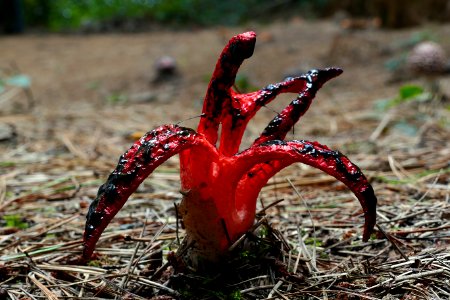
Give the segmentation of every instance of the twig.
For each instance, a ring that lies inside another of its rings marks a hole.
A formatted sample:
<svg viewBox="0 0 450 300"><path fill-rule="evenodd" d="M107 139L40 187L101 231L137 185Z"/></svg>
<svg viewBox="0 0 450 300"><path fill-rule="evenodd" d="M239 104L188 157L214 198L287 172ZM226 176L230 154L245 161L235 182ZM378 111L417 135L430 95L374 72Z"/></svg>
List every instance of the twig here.
<svg viewBox="0 0 450 300"><path fill-rule="evenodd" d="M375 285L366 289L362 290L361 293L366 293L379 287L381 287L387 285L385 284L405 281L413 279L417 279L430 276L437 275L444 273L444 269L437 269L439 270L435 270L417 273L409 275L403 275L391 278L381 283Z"/></svg>
<svg viewBox="0 0 450 300"><path fill-rule="evenodd" d="M28 277L42 292L46 295L47 299L54 300L58 300L58 299L57 295L50 291L47 287L37 280L34 273L32 271L28 276Z"/></svg>
<svg viewBox="0 0 450 300"><path fill-rule="evenodd" d="M120 286L123 289L125 289L130 275L130 271L132 271L132 269L133 261L136 256L138 250L140 246L141 242L137 242L134 250L126 268L125 273L126 271L126 276L123 277ZM142 229L139 237L142 238L144 234L146 226L147 220L147 218L146 218L143 223Z"/></svg>
<svg viewBox="0 0 450 300"><path fill-rule="evenodd" d="M395 242L395 241L391 235L385 232L383 228L378 224L376 224L376 226L391 243L396 251L403 257L405 261L409 261L408 257L405 255L397 245Z"/></svg>
<svg viewBox="0 0 450 300"><path fill-rule="evenodd" d="M172 289L161 284L139 276L133 276L135 275L131 276L137 281L154 287L169 293L170 294L178 297L182 296L178 292Z"/></svg>
<svg viewBox="0 0 450 300"><path fill-rule="evenodd" d="M270 285L264 285L256 286L241 290L240 293L243 294L244 294L260 290L269 289L273 289L274 285L272 284Z"/></svg>
<svg viewBox="0 0 450 300"><path fill-rule="evenodd" d="M283 283L283 281L279 280L273 287L271 291L269 293L267 297L267 298L271 298L273 295L274 294L276 293L278 289Z"/></svg>
<svg viewBox="0 0 450 300"><path fill-rule="evenodd" d="M385 128L389 123L394 114L393 111L391 111L386 114L385 114L376 128L372 133L369 138L369 139L371 142L375 142L378 138Z"/></svg>
<svg viewBox="0 0 450 300"><path fill-rule="evenodd" d="M314 242L313 240L312 250L313 252L311 257L308 257L311 259L311 263L314 270L317 271L316 260L316 246L317 236L314 221L311 213L306 202L296 187L294 186L289 178L287 178L287 180L293 189L296 194L303 203L306 208L307 208L308 214L310 218L313 232L313 236ZM304 250L307 251L305 245Z"/></svg>
<svg viewBox="0 0 450 300"><path fill-rule="evenodd" d="M419 233L430 232L439 231L443 230L450 229L450 225L445 225L441 226L432 228L423 228L407 230L398 230L388 232L391 234L406 235L404 234Z"/></svg>

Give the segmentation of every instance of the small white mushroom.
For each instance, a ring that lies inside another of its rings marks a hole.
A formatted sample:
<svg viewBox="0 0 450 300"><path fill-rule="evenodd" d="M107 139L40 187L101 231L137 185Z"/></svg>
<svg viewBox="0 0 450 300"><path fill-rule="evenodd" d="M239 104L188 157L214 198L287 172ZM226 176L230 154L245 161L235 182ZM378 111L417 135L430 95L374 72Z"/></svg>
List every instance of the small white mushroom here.
<svg viewBox="0 0 450 300"><path fill-rule="evenodd" d="M409 69L414 72L421 75L430 76L441 74L445 71L447 62L446 55L444 50L439 44L430 41L426 41L418 44L412 50L408 57L407 62Z"/></svg>
<svg viewBox="0 0 450 300"><path fill-rule="evenodd" d="M428 83L430 91L434 95L440 94L440 90L438 76L444 75L448 70L446 54L443 48L439 44L429 41L422 42L415 46L410 53L407 59L407 67L414 75L423 76Z"/></svg>

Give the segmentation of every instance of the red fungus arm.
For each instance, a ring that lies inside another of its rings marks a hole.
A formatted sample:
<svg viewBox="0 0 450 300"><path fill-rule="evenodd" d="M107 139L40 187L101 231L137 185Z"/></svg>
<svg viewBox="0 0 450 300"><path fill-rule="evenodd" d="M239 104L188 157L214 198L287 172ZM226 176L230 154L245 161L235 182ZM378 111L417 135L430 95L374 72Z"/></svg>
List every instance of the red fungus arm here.
<svg viewBox="0 0 450 300"><path fill-rule="evenodd" d="M272 101L281 93L299 93L305 90L308 82L306 76L299 76L301 77L290 78L282 82L274 84L270 84L261 90L251 93L241 94L231 91L233 107L228 115L224 116L222 123L222 129L220 146L219 151L222 155L229 156L236 154L239 150L240 143L248 122L252 119L259 110L259 109Z"/></svg>
<svg viewBox="0 0 450 300"><path fill-rule="evenodd" d="M329 80L340 75L343 71L338 68L329 68L322 70L311 70L305 75L308 81L307 87L300 93L297 98L290 103L287 107L274 118L264 130L258 139L255 140L254 144L260 144L272 140L283 140L288 132L290 131L299 119L308 110L317 91Z"/></svg>
<svg viewBox="0 0 450 300"><path fill-rule="evenodd" d="M360 169L345 156L339 152L331 150L327 147L316 142L302 141L288 141L274 140L253 146L235 157L236 161L235 163L242 168L244 164L248 170L248 173L244 174L239 184L237 192L237 201L242 201L236 204L237 208L243 209L247 214L255 206L255 202L259 192L269 179L279 171L284 168L296 162L300 162L319 169L341 181L353 192L358 199L363 209L365 220L363 236L364 241L368 240L376 222L376 206L377 200L372 187ZM255 167L259 168L257 171Z"/></svg>
<svg viewBox="0 0 450 300"><path fill-rule="evenodd" d="M218 138L218 130L223 114L229 114L227 110L231 108L231 100L230 89L234 84L236 75L240 66L245 59L251 57L254 50L257 35L253 32L248 32L234 36L223 50L218 60L210 82L207 91L204 101L202 114L197 131L205 135L206 139L215 146Z"/></svg>
<svg viewBox="0 0 450 300"><path fill-rule="evenodd" d="M98 240L101 234L112 219L125 203L130 195L135 191L145 178L167 159L185 149L192 147L208 147L209 143L205 140L203 136L196 133L192 129L181 127L174 125L165 125L149 132L134 144L126 153L122 155L116 168L109 176L106 182L99 189L96 199L91 204L87 216L84 235L84 245L83 256L86 260L91 256Z"/></svg>
<svg viewBox="0 0 450 300"><path fill-rule="evenodd" d="M266 140L279 139L283 139L286 134L298 120L306 111L314 98L317 91L329 80L341 74L343 70L336 68L330 68L321 70L312 70L301 76L293 78L289 78L282 82L275 84L271 84L264 88L256 92L244 94L232 93L233 108L228 115L224 117L222 125L222 132L219 152L223 155L228 156L236 154L239 150L239 146L243 135L247 125L261 107L273 101L275 97L282 93L299 93L299 96L272 121L263 133L258 143ZM275 137L275 131L279 134Z"/></svg>

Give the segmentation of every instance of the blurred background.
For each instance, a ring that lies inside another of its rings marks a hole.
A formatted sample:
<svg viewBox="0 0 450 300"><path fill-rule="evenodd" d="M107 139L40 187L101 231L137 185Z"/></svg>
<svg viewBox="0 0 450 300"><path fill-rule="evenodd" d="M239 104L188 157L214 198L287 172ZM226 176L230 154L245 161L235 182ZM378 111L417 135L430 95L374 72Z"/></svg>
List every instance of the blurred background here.
<svg viewBox="0 0 450 300"><path fill-rule="evenodd" d="M283 19L287 17L298 16L309 18L322 18L344 13L354 17L372 17L377 19L383 27L395 28L418 25L426 21L440 22L449 20L450 16L449 4L447 0L398 0L394 1L380 0L367 1L359 0L287 0L267 1L248 0L238 1L174 0L133 0L129 1L111 0L55 0L51 1L41 0L2 0L1 14L4 32L11 33L40 30L61 31L109 31L113 30L132 31L147 29L156 24L176 26L187 26L236 25L255 20L266 22Z"/></svg>
<svg viewBox="0 0 450 300"><path fill-rule="evenodd" d="M345 73L325 86L305 120L301 130L293 132L289 138L312 138L335 144L342 144L351 151L377 151L384 138L401 143L426 132L431 123L447 134L449 99L450 0L373 0L282 0L272 1L136 0L130 1L108 0L1 0L0 5L0 139L6 147L30 140L45 140L45 146L29 145L44 151L52 149L59 153L67 151L84 158L98 157L106 153L98 149L98 143L111 146L111 156L115 157L123 151L123 145L150 129L164 123L182 122L185 126L196 127L207 85L220 51L232 36L252 29L258 33L255 55L243 64L234 88L242 92L249 92L291 76L297 76L313 68L340 66ZM250 126L246 138L250 141L259 133L268 121L292 99L294 95L284 95L261 111Z"/></svg>

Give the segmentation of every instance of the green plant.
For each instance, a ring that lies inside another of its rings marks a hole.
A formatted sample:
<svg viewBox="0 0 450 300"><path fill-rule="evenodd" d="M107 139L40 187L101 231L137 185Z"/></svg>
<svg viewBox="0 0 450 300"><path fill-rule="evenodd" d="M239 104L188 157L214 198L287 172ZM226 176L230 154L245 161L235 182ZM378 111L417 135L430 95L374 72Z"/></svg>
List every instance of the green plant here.
<svg viewBox="0 0 450 300"><path fill-rule="evenodd" d="M316 247L321 247L323 243L321 243L323 242L317 239L318 238L310 237L312 238L308 238L304 241L306 245L312 245Z"/></svg>
<svg viewBox="0 0 450 300"><path fill-rule="evenodd" d="M25 229L29 227L28 223L26 223L21 215L17 214L13 214L9 215L4 215L3 218L6 223L5 226L8 227L16 228L21 229Z"/></svg>
<svg viewBox="0 0 450 300"><path fill-rule="evenodd" d="M399 93L396 97L387 99L378 100L375 105L375 109L382 111L386 111L403 103L413 101L425 101L430 99L431 95L427 92L425 92L424 88L420 86L416 85L407 84L400 87L399 89Z"/></svg>
<svg viewBox="0 0 450 300"><path fill-rule="evenodd" d="M70 29L76 29L85 24L112 21L125 21L144 18L168 24L187 24L210 25L214 24L235 25L247 19L255 8L264 3L270 3L270 1L245 0L241 1L199 0L132 0L128 1L114 0L55 0L51 1L37 0L25 0L25 15L29 24L36 25L43 25L54 31Z"/></svg>
<svg viewBox="0 0 450 300"><path fill-rule="evenodd" d="M119 93L113 93L106 97L106 101L107 103L112 105L117 104L122 104L127 102L128 98L125 94Z"/></svg>
<svg viewBox="0 0 450 300"><path fill-rule="evenodd" d="M23 88L29 88L31 85L31 81L30 77L24 74L16 74L4 78L0 78L0 93L2 93L8 85L9 86Z"/></svg>
<svg viewBox="0 0 450 300"><path fill-rule="evenodd" d="M24 0L25 18L28 25L35 26L43 26L53 31L76 30L86 24L100 24L110 22L126 22L136 20L143 20L178 26L187 24L204 26L217 25L236 25L251 20L261 21L269 15L272 19L274 11L292 12L297 10L308 17L314 16L326 6L329 0L306 1L308 0L284 1L256 0L226 1L220 0L131 0L127 1L117 0Z"/></svg>

